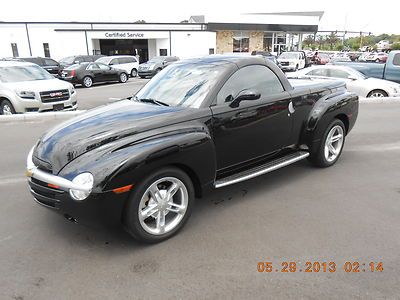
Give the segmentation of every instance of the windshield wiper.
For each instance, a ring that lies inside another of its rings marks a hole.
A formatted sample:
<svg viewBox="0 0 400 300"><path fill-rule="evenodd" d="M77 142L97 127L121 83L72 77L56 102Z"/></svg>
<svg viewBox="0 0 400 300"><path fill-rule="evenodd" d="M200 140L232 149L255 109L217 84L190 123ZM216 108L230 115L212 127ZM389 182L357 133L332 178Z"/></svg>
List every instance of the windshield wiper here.
<svg viewBox="0 0 400 300"><path fill-rule="evenodd" d="M151 98L142 98L134 97L134 100L139 102L150 103L155 104L161 106L168 106L170 105L161 101L156 100Z"/></svg>

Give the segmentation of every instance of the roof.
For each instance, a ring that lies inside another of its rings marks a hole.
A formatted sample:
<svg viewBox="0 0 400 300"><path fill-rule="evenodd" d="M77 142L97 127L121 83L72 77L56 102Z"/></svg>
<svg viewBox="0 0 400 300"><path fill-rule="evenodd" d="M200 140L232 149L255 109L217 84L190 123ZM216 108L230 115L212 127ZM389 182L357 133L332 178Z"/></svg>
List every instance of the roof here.
<svg viewBox="0 0 400 300"><path fill-rule="evenodd" d="M184 64L187 63L192 63L215 64L235 64L239 67L249 64L268 64L271 62L267 62L262 56L243 55L227 54L229 55L219 54L214 55L210 55L202 57L182 60L180 62Z"/></svg>
<svg viewBox="0 0 400 300"><path fill-rule="evenodd" d="M0 67L6 67L23 66L29 66L36 65L36 64L28 62L14 61L1 61L0 59Z"/></svg>

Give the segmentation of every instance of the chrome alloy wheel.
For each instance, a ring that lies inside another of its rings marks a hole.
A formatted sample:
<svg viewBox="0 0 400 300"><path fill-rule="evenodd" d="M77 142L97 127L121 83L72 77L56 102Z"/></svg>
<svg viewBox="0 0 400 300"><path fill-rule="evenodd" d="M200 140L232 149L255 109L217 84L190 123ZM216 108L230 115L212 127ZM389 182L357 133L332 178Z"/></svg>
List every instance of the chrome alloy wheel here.
<svg viewBox="0 0 400 300"><path fill-rule="evenodd" d="M324 151L325 159L329 162L331 162L335 160L339 155L343 146L344 136L344 132L342 127L338 125L335 125L329 132L326 139L325 144Z"/></svg>
<svg viewBox="0 0 400 300"><path fill-rule="evenodd" d="M4 104L3 107L3 115L11 115L13 114L12 111L11 107L7 104Z"/></svg>
<svg viewBox="0 0 400 300"><path fill-rule="evenodd" d="M370 96L371 98L375 98L386 97L386 94L385 96L382 92L377 91L373 92Z"/></svg>
<svg viewBox="0 0 400 300"><path fill-rule="evenodd" d="M89 77L85 77L84 80L84 82L83 82L86 88L87 87L91 87L93 83L92 79Z"/></svg>
<svg viewBox="0 0 400 300"><path fill-rule="evenodd" d="M123 83L125 83L127 80L127 75L125 73L121 73L120 77L120 81Z"/></svg>
<svg viewBox="0 0 400 300"><path fill-rule="evenodd" d="M145 231L154 235L161 235L169 232L178 226L184 217L188 206L188 201L189 197L187 188L182 181L174 177L165 177L155 181L147 188L140 201L138 213L140 224Z"/></svg>

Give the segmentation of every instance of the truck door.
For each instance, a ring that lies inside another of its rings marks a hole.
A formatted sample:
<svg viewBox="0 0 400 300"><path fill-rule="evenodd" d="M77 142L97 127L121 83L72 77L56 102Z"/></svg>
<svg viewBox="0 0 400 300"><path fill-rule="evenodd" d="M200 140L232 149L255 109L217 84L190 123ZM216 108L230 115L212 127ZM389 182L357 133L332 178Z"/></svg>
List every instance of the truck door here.
<svg viewBox="0 0 400 300"><path fill-rule="evenodd" d="M289 145L292 123L288 108L291 101L290 93L286 92L277 76L267 67L263 65L250 65L237 70L227 81L218 93L215 103L211 108L213 116L212 126L217 158L217 169L223 169L274 152ZM237 107L232 104L239 94L246 90L250 90L260 94L259 99L241 101Z"/></svg>
<svg viewBox="0 0 400 300"><path fill-rule="evenodd" d="M389 57L392 56L390 54L386 64L384 76L384 79L400 83L400 52L394 54L393 57Z"/></svg>

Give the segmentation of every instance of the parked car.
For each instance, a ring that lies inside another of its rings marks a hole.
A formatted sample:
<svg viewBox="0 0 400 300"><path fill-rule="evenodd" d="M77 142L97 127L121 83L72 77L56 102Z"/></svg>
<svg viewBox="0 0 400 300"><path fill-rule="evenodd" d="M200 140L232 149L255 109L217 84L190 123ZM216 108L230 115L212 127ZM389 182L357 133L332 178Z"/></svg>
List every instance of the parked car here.
<svg viewBox="0 0 400 300"><path fill-rule="evenodd" d="M370 54L370 52L364 52L358 57L357 61L363 62L367 61L367 58Z"/></svg>
<svg viewBox="0 0 400 300"><path fill-rule="evenodd" d="M277 60L281 64L282 68L282 70L289 71L296 71L300 69L302 69L306 67L306 56L304 52L300 51L295 51L297 52L284 52L280 54Z"/></svg>
<svg viewBox="0 0 400 300"><path fill-rule="evenodd" d="M86 62L93 62L97 60L98 58L106 56L104 55L76 55L74 56L69 56L62 59L59 62L61 69L61 70L69 66Z"/></svg>
<svg viewBox="0 0 400 300"><path fill-rule="evenodd" d="M366 59L366 61L371 61L379 63L383 63L387 61L388 55L389 54L382 52L378 52L380 53L371 53Z"/></svg>
<svg viewBox="0 0 400 300"><path fill-rule="evenodd" d="M385 64L379 63L374 63L352 62L333 62L333 64L338 65L343 65L354 68L368 77L383 79L400 83L400 51L396 50L392 50L388 55L387 60Z"/></svg>
<svg viewBox="0 0 400 300"><path fill-rule="evenodd" d="M195 198L213 190L250 179L307 158L318 167L328 167L334 165L340 157L346 137L356 122L358 111L358 96L346 91L344 82L323 80L309 84L309 80L293 80L294 87L288 80L285 75L275 64L260 57L247 57L216 55L182 61L171 65L147 83L134 97L92 110L56 127L43 136L30 151L27 160L27 172L31 192L36 201L73 222L84 224L121 224L135 238L148 243L160 242L172 236L182 228L192 212Z"/></svg>
<svg viewBox="0 0 400 300"><path fill-rule="evenodd" d="M26 62L6 61L0 61L0 115L8 115L17 113L36 112L58 111L77 110L77 105L76 93L73 86L56 78L42 68L35 64Z"/></svg>
<svg viewBox="0 0 400 300"><path fill-rule="evenodd" d="M159 72L164 68L170 64L175 62L179 60L179 58L175 56L156 56L151 59L145 63L140 64L139 66L138 75L142 78L148 77L148 76L152 77L153 76Z"/></svg>
<svg viewBox="0 0 400 300"><path fill-rule="evenodd" d="M96 62L102 63L113 67L114 68L123 70L127 73L131 75L131 77L136 77L138 72L139 64L135 56L125 56L119 55L117 56L110 56L102 57L96 60Z"/></svg>
<svg viewBox="0 0 400 300"><path fill-rule="evenodd" d="M45 57L46 58L40 57L20 57L16 58L12 57L14 58L6 58L2 60L17 61L22 61L34 63L38 65L47 71L51 74L55 76L58 76L60 68L60 66L58 62L53 59Z"/></svg>
<svg viewBox="0 0 400 300"><path fill-rule="evenodd" d="M333 78L342 80L346 82L346 86L349 91L354 93L361 97L400 97L400 84L385 80L374 78L369 78L356 70L349 67L343 66L328 65L326 66L317 66L310 68L304 69L294 73L292 73L288 76L293 77L324 78L331 79Z"/></svg>
<svg viewBox="0 0 400 300"><path fill-rule="evenodd" d="M321 53L317 54L317 55L313 57L314 61L315 64L320 65L324 65L330 62L330 58L329 55L322 53Z"/></svg>
<svg viewBox="0 0 400 300"><path fill-rule="evenodd" d="M69 82L73 84L80 84L89 89L94 83L109 82L115 82L115 81L123 83L127 82L129 77L128 73L124 70L114 68L104 64L96 62L86 63L76 64L69 67L63 70L60 78Z"/></svg>

